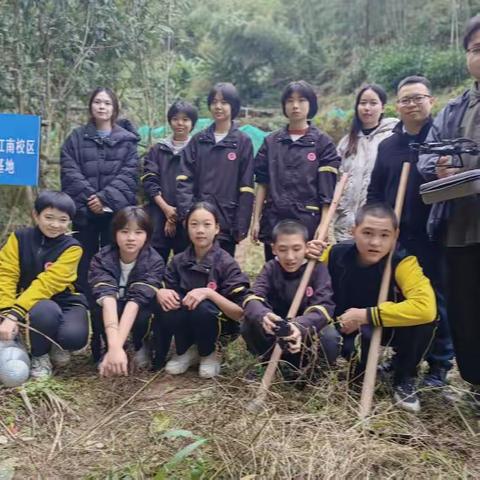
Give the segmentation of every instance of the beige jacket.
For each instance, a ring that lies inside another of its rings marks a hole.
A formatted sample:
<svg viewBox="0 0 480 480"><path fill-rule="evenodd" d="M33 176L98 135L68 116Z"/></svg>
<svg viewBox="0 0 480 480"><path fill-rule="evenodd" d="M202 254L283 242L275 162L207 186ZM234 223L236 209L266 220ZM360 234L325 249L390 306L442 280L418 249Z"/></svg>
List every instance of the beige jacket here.
<svg viewBox="0 0 480 480"><path fill-rule="evenodd" d="M337 150L342 160L340 168L340 172L345 172L349 174L348 181L336 212L336 216L334 222L334 237L337 242L350 239L352 238L351 231L354 225L354 219L356 211L365 203L367 195L367 191L377 155L378 145L385 139L391 135L393 127L397 124L399 120L395 118L382 118L379 127L367 136L360 132L358 142L356 155L345 157L345 153L348 143L348 135L344 136L338 144Z"/></svg>

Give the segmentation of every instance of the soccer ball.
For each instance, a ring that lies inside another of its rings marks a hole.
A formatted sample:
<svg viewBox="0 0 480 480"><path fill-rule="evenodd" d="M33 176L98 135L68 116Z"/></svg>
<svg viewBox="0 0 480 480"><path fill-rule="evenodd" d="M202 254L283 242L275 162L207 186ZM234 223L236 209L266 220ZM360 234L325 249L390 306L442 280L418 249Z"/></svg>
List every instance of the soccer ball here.
<svg viewBox="0 0 480 480"><path fill-rule="evenodd" d="M30 374L30 370L29 365L22 360L18 359L10 359L0 364L0 382L7 387L16 387L21 385L28 380Z"/></svg>
<svg viewBox="0 0 480 480"><path fill-rule="evenodd" d="M17 345L18 346L10 346L0 350L0 367L6 362L10 360L20 360L29 365L30 361L28 353Z"/></svg>

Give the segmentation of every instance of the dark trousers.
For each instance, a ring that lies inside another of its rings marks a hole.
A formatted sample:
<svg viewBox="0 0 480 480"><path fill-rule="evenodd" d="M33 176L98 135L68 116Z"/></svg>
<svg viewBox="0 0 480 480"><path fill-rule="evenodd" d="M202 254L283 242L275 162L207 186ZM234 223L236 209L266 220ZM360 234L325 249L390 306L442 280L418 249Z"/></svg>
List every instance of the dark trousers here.
<svg viewBox="0 0 480 480"><path fill-rule="evenodd" d="M175 256L175 254L183 252L187 247L189 245L189 241L185 230L181 224L177 222L177 229L175 237L166 237L164 234L161 238L161 242L157 244L152 240L152 244L157 251L162 257L166 265L167 264L171 251ZM164 228L164 223L162 223L162 228Z"/></svg>
<svg viewBox="0 0 480 480"><path fill-rule="evenodd" d="M107 339L104 327L102 306L101 308L97 303L91 309L92 335L91 342L92 358L95 363L99 362L108 349ZM148 336L152 314L151 309L145 308L140 308L133 324L131 333L133 346L135 351L139 350L142 347L144 339ZM117 301L117 309L119 320L127 302Z"/></svg>
<svg viewBox="0 0 480 480"><path fill-rule="evenodd" d="M274 259L275 255L273 254L272 247L270 243L264 243L264 252L265 262L267 262L270 260Z"/></svg>
<svg viewBox="0 0 480 480"><path fill-rule="evenodd" d="M51 300L42 300L35 304L29 312L29 325L43 334L42 335L32 330L28 330L31 347L32 356L37 357L48 353L52 347L52 343L44 335L50 338L60 345L64 350L73 351L78 350L84 347L88 340L88 318L86 308L80 305L69 306L62 309L57 303Z"/></svg>
<svg viewBox="0 0 480 480"><path fill-rule="evenodd" d="M307 367L310 363L314 362L318 359L323 359L330 365L334 365L340 349L341 340L341 336L332 325L328 325L320 331L319 337L319 342L314 351L312 351L312 343L310 339L305 339L304 343L305 348L298 353L293 354L284 348L281 359L298 369ZM276 337L265 332L260 322L248 319L244 319L241 326L241 334L245 341L248 350L253 354L261 357L261 361L265 362L269 360L276 342Z"/></svg>
<svg viewBox="0 0 480 480"><path fill-rule="evenodd" d="M471 384L480 385L480 255L480 244L466 247L451 247L446 249L447 267L447 301L449 318L457 362L462 378Z"/></svg>
<svg viewBox="0 0 480 480"><path fill-rule="evenodd" d="M73 224L74 237L80 242L83 248L83 254L78 269L78 284L81 289L87 296L90 303L92 302L91 293L87 280L89 266L92 258L102 247L108 245L111 241L111 224L112 214L106 214L93 219L89 219L87 225L78 226L80 225Z"/></svg>
<svg viewBox="0 0 480 480"><path fill-rule="evenodd" d="M405 238L400 235L400 243L410 253L416 256L426 276L430 279L436 295L439 319L433 340L429 351L425 358L430 366L430 368L440 367L448 370L452 368L452 361L454 357L454 351L448 319L446 298L445 291L445 259L444 250L441 245L435 242L431 242L426 239L420 239Z"/></svg>
<svg viewBox="0 0 480 480"><path fill-rule="evenodd" d="M407 327L387 328L382 328L382 345L387 345L393 347L395 353L393 361L394 375L394 384L398 383L409 378L416 377L417 373L417 367L423 359L429 348L434 335L436 321L431 323ZM370 343L373 331L372 325L362 325L360 331L360 337L356 339L358 332L348 335L343 335L344 339L342 349L342 356L348 359L358 358L355 375L362 375L366 367Z"/></svg>
<svg viewBox="0 0 480 480"><path fill-rule="evenodd" d="M193 311L183 308L166 312L162 311L156 315L154 323L155 364L161 364L165 361L172 334L175 338L176 354L183 355L192 345L196 345L200 356L207 356L214 352L221 336L225 339L228 335L233 337L237 334L239 329L238 322L223 317L222 313L214 303L208 300L204 300Z"/></svg>
<svg viewBox="0 0 480 480"><path fill-rule="evenodd" d="M232 240L219 239L218 242L221 248L231 255L233 258L235 255L236 247L236 243Z"/></svg>

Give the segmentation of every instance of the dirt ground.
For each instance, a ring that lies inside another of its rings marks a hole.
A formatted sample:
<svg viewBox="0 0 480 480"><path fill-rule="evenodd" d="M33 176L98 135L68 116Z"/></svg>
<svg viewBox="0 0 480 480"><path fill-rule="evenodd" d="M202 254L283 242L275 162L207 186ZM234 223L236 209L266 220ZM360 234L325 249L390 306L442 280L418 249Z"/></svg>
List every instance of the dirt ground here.
<svg viewBox="0 0 480 480"><path fill-rule="evenodd" d="M350 391L342 378L348 369L344 362L301 390L278 378L263 408L253 413L246 408L258 390L262 369L246 351L241 338L228 347L225 353L221 377L214 380L201 380L194 369L179 377L149 372L134 374L126 378L100 379L87 354L75 355L69 368L45 382L29 382L20 389L0 388L0 480L21 479L69 480L193 479L381 479L388 478L453 479L480 478L480 441L478 417L462 396L466 388L455 372L451 376L455 401L447 400L442 391L421 391L422 412L417 415L405 413L392 404L389 386L379 385L375 396L374 413L366 424L358 420L358 396ZM257 274L261 253L257 247L253 253L239 250L244 268L252 277Z"/></svg>

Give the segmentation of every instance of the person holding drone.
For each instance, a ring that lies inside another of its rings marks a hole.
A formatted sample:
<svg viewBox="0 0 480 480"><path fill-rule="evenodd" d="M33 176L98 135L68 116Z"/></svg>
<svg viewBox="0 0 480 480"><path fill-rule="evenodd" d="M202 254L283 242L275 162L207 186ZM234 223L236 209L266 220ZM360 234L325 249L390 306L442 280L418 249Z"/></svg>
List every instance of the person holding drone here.
<svg viewBox="0 0 480 480"><path fill-rule="evenodd" d="M478 317L480 302L480 195L474 194L460 198L456 198L444 203L438 203L432 208L429 221L430 233L441 239L446 247L447 301L448 316L458 365L462 378L471 384L471 391L474 404L480 408L480 350L477 345L480 340L480 324ZM469 20L464 33L463 43L466 53L467 68L474 80L473 86L458 97L448 103L435 119L426 142L441 142L446 139L467 138L479 144L480 138L480 14ZM429 181L450 177L461 172L480 168L480 154L462 154L460 166L449 156L431 153L419 156L418 169L425 179Z"/></svg>

